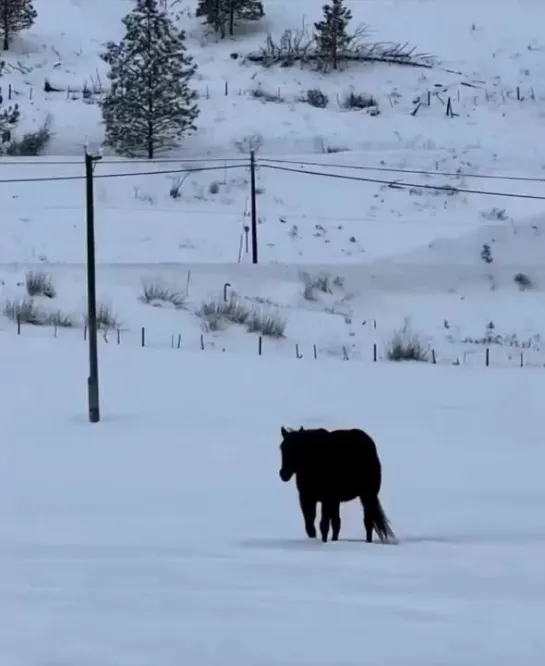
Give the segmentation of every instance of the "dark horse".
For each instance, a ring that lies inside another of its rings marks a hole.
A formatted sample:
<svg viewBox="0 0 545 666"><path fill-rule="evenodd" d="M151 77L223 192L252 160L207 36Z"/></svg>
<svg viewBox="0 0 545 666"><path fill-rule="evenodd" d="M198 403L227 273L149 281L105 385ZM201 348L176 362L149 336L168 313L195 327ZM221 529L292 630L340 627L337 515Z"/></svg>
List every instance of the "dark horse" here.
<svg viewBox="0 0 545 666"><path fill-rule="evenodd" d="M280 446L282 459L280 474L281 481L288 482L295 474L301 509L308 537L316 538L315 518L317 502L322 504L321 520L319 524L322 541L327 542L330 524L332 529L332 541L338 540L341 527L340 504L359 498L363 506L366 542L372 542L373 528L382 542L395 542L395 536L378 497L381 486L381 464L374 441L369 435L358 429L329 431L324 429L309 429L289 430L282 427L281 432L283 439Z"/></svg>

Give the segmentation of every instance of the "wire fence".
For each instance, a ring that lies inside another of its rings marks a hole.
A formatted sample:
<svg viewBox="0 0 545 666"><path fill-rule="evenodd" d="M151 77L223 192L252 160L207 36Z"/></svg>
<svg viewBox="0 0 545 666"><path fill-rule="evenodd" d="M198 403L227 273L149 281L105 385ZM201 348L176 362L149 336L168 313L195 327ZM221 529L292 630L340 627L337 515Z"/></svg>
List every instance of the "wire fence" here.
<svg viewBox="0 0 545 666"><path fill-rule="evenodd" d="M501 83L491 86L463 81L458 81L447 85L437 84L428 88L424 86L419 93L404 97L397 93L371 91L375 97L383 98L392 109L404 105L406 112L414 116L424 113L426 108L441 112L451 117L458 115L457 110L466 110L484 105L504 106L509 104L534 103L542 101L543 93L532 86L519 84L509 85ZM228 79L213 85L194 88L199 98L207 100L220 97L248 97L265 102L282 103L307 102L305 92L294 92L293 87L281 86L264 86L258 83L247 89L233 84ZM45 79L41 92L51 97L63 97L67 100L95 103L110 91L102 83L99 77L90 77L88 81L78 82L62 82ZM35 100L36 88L28 84L23 90L9 83L6 87L6 95L8 102L23 98ZM337 94L336 99L339 108L346 108L343 99Z"/></svg>
<svg viewBox="0 0 545 666"><path fill-rule="evenodd" d="M99 343L113 347L127 347L145 349L217 353L232 353L256 356L277 357L312 360L337 359L345 362L405 364L409 359L389 358L388 345L380 342L338 344L334 346L309 341L297 342L287 339L270 339L261 335L242 336L235 343L218 335L174 332L170 334L154 330L150 327L142 326L133 330L123 329L101 329L98 337ZM533 348L507 347L497 344L474 345L470 350L457 349L450 352L429 348L421 362L425 364L453 367L522 368L545 368L545 350ZM22 339L29 337L52 338L60 341L77 339L87 342L87 327L64 328L60 326L40 327L25 325L18 321L12 327L3 330ZM44 328L50 329L46 335Z"/></svg>

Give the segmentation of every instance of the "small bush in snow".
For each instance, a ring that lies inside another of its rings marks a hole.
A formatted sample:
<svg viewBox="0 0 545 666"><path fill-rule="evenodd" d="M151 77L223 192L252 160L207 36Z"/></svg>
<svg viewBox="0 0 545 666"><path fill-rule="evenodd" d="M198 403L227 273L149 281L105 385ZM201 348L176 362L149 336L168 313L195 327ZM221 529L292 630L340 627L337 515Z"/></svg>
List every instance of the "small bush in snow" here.
<svg viewBox="0 0 545 666"><path fill-rule="evenodd" d="M25 275L25 284L28 295L32 297L42 295L53 299L57 294L50 275L42 271L28 271Z"/></svg>
<svg viewBox="0 0 545 666"><path fill-rule="evenodd" d="M191 174L187 173L181 176L173 176L171 179L171 186L169 192L170 197L176 200L181 197L181 193L182 187L185 182L190 175Z"/></svg>
<svg viewBox="0 0 545 666"><path fill-rule="evenodd" d="M264 336L280 339L284 337L287 322L277 313L273 311L253 309L249 316L246 324L248 332L259 333Z"/></svg>
<svg viewBox="0 0 545 666"><path fill-rule="evenodd" d="M51 138L50 123L52 119L48 116L41 128L34 132L24 134L21 139L13 139L6 150L7 155L14 156L36 156L41 155Z"/></svg>
<svg viewBox="0 0 545 666"><path fill-rule="evenodd" d="M176 290L158 282L152 282L144 281L142 285L143 292L140 298L144 303L159 307L163 303L171 303L175 308L180 309L184 307L185 303L185 299L184 295Z"/></svg>
<svg viewBox="0 0 545 666"><path fill-rule="evenodd" d="M111 306L104 303L98 303L96 315L97 321L97 328L105 331L112 330L118 330L120 327L120 323ZM88 317L85 313L84 318L85 326L88 326Z"/></svg>
<svg viewBox="0 0 545 666"><path fill-rule="evenodd" d="M219 193L220 187L220 183L216 181L212 181L209 186L209 193L213 195L215 195Z"/></svg>
<svg viewBox="0 0 545 666"><path fill-rule="evenodd" d="M342 103L342 107L346 109L354 109L361 110L368 109L378 111L378 102L373 96L363 93L351 92L345 96Z"/></svg>
<svg viewBox="0 0 545 666"><path fill-rule="evenodd" d="M493 263L493 258L491 249L490 244L486 243L482 245L482 246L480 255L481 259L484 263L489 264Z"/></svg>
<svg viewBox="0 0 545 666"><path fill-rule="evenodd" d="M429 349L424 346L418 335L413 332L407 320L403 327L395 332L392 338L386 348L386 355L389 361L411 361L427 362Z"/></svg>
<svg viewBox="0 0 545 666"><path fill-rule="evenodd" d="M263 146L264 140L263 136L259 133L254 133L254 134L246 136L239 140L235 140L234 143L235 146L240 153L247 154L251 152L257 152Z"/></svg>
<svg viewBox="0 0 545 666"><path fill-rule="evenodd" d="M57 310L51 313L47 313L45 321L46 325L52 326L60 328L71 328L75 326L73 317L69 314L65 313L61 310Z"/></svg>
<svg viewBox="0 0 545 666"><path fill-rule="evenodd" d="M518 273L513 278L514 282L518 285L521 291L532 289L534 285L532 280L527 274L523 273Z"/></svg>
<svg viewBox="0 0 545 666"><path fill-rule="evenodd" d="M487 220L491 220L506 221L508 218L506 211L506 209L501 209L494 207L486 211L481 212L482 217Z"/></svg>
<svg viewBox="0 0 545 666"><path fill-rule="evenodd" d="M344 284L344 280L339 276L332 278L330 274L326 273L320 273L313 276L306 272L300 272L300 278L304 284L303 296L305 300L312 301L316 300L318 292L329 294L333 293L333 287L342 288Z"/></svg>
<svg viewBox="0 0 545 666"><path fill-rule="evenodd" d="M273 102L280 103L284 101L279 92L275 93L270 93L266 91L259 85L249 91L250 95L255 99L259 99L265 102Z"/></svg>
<svg viewBox="0 0 545 666"><path fill-rule="evenodd" d="M3 313L9 320L17 322L30 324L38 326L44 326L47 322L47 313L36 305L32 298L25 297L25 298L4 301Z"/></svg>
<svg viewBox="0 0 545 666"><path fill-rule="evenodd" d="M222 299L214 299L204 302L197 314L210 325L221 328L221 321L227 321L236 324L245 324L252 311L236 296L233 295L226 301Z"/></svg>
<svg viewBox="0 0 545 666"><path fill-rule="evenodd" d="M329 100L328 96L319 89L309 89L307 92L305 101L310 105L316 108L325 108L329 105Z"/></svg>

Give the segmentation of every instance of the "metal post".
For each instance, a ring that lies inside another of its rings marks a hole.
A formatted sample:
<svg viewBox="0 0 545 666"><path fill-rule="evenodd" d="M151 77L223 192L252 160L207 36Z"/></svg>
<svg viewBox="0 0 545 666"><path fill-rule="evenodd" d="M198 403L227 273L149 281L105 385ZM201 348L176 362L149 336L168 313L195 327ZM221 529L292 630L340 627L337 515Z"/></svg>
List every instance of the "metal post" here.
<svg viewBox="0 0 545 666"><path fill-rule="evenodd" d="M255 173L256 169L255 160L255 153L252 149L250 153L250 173L251 181L250 179L251 191L251 225L252 247L252 264L258 264L258 252L257 229L257 203L256 188Z"/></svg>
<svg viewBox="0 0 545 666"><path fill-rule="evenodd" d="M87 282L88 308L87 319L89 350L88 404L89 412L89 419L92 424L100 421L98 367L97 334L96 291L95 247L94 230L94 206L93 183L93 171L94 163L99 160L100 156L93 156L86 153L85 158L86 192L86 234L87 256Z"/></svg>

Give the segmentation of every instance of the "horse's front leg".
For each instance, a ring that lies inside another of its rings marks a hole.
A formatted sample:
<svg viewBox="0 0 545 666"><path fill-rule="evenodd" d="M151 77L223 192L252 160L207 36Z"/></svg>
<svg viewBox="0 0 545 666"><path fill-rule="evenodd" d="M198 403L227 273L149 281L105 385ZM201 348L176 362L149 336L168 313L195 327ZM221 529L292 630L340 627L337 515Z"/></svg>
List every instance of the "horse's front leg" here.
<svg viewBox="0 0 545 666"><path fill-rule="evenodd" d="M316 502L314 499L303 493L299 492L299 500L301 509L304 519L306 533L309 538L316 538L317 535L315 526L316 514Z"/></svg>
<svg viewBox="0 0 545 666"><path fill-rule="evenodd" d="M330 519L331 505L327 502L322 501L321 508L320 532L321 534L322 540L325 544L328 539L328 535L330 523Z"/></svg>
<svg viewBox="0 0 545 666"><path fill-rule="evenodd" d="M340 503L336 502L330 504L328 512L331 525L332 529L332 541L338 541L341 528Z"/></svg>

